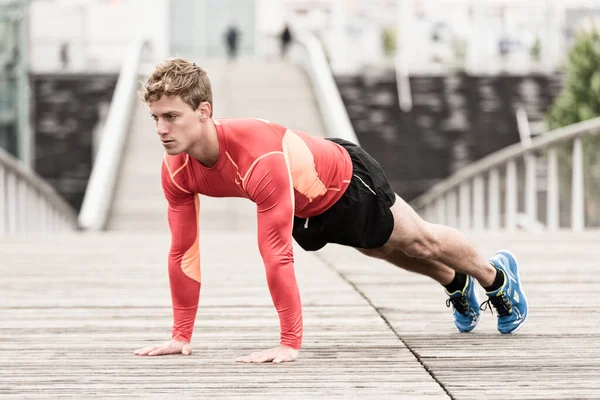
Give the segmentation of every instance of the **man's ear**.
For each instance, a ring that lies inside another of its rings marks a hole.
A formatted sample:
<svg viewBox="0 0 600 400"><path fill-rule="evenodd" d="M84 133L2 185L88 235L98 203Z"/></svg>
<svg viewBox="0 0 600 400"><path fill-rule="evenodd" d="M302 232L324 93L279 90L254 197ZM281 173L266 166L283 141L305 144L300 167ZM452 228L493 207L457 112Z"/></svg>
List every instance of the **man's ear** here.
<svg viewBox="0 0 600 400"><path fill-rule="evenodd" d="M203 122L210 118L212 114L212 111L210 103L206 102L202 102L199 106L200 116L200 121Z"/></svg>

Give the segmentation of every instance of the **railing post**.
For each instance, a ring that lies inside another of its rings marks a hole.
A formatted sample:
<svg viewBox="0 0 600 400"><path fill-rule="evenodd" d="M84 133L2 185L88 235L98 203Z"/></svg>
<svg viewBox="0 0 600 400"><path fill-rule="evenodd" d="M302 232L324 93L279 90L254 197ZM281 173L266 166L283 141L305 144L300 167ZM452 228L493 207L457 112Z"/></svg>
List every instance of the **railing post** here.
<svg viewBox="0 0 600 400"><path fill-rule="evenodd" d="M17 183L16 176L12 173L8 172L7 177L6 183L7 189L7 213L7 233L15 233L17 230Z"/></svg>
<svg viewBox="0 0 600 400"><path fill-rule="evenodd" d="M44 231L46 232L50 232L51 230L51 220L52 208L50 203L44 203L44 213L43 211L44 219Z"/></svg>
<svg viewBox="0 0 600 400"><path fill-rule="evenodd" d="M538 221L537 212L537 196L536 173L536 157L530 153L525 155L524 159L525 163L525 207L526 215L533 224Z"/></svg>
<svg viewBox="0 0 600 400"><path fill-rule="evenodd" d="M473 230L484 230L484 181L482 176L479 175L474 178L473 183Z"/></svg>
<svg viewBox="0 0 600 400"><path fill-rule="evenodd" d="M507 162L506 171L505 191L506 201L506 207L505 211L506 217L506 230L515 230L517 223L516 219L517 213L517 193L518 195L517 181L516 161L512 159Z"/></svg>
<svg viewBox="0 0 600 400"><path fill-rule="evenodd" d="M0 236L5 234L7 231L7 212L8 208L7 205L8 199L6 186L5 181L5 177L6 175L5 170L0 163Z"/></svg>
<svg viewBox="0 0 600 400"><path fill-rule="evenodd" d="M31 188L26 186L25 190L26 192L26 202L27 206L25 216L26 224L26 228L25 228L27 232L34 231L35 227L35 221L40 212L37 209L37 205L35 201L35 190Z"/></svg>
<svg viewBox="0 0 600 400"><path fill-rule="evenodd" d="M436 201L436 207L437 213L436 212L437 217L436 222L438 224L446 225L446 207L445 198L444 196L440 196Z"/></svg>
<svg viewBox="0 0 600 400"><path fill-rule="evenodd" d="M500 230L500 183L499 172L497 168L495 168L490 171L489 177L488 188L488 229L493 230Z"/></svg>
<svg viewBox="0 0 600 400"><path fill-rule="evenodd" d="M446 217L447 225L456 229L457 225L457 194L455 189L451 189L446 195L446 200L447 210Z"/></svg>
<svg viewBox="0 0 600 400"><path fill-rule="evenodd" d="M580 231L584 229L585 222L584 207L584 193L583 170L583 160L582 141L581 137L576 137L573 142L572 173L572 231Z"/></svg>
<svg viewBox="0 0 600 400"><path fill-rule="evenodd" d="M435 213L432 205L430 204L424 208L423 214L424 218L427 222L433 222L433 220Z"/></svg>
<svg viewBox="0 0 600 400"><path fill-rule="evenodd" d="M551 148L548 152L547 183L547 230L554 231L559 228L559 204L558 171L557 152L556 148Z"/></svg>
<svg viewBox="0 0 600 400"><path fill-rule="evenodd" d="M56 228L57 224L58 214L53 206L52 208L51 206L51 213L50 228L50 232L56 232L57 230Z"/></svg>
<svg viewBox="0 0 600 400"><path fill-rule="evenodd" d="M38 231L40 232L44 232L45 230L46 213L46 209L43 196L40 192L36 194L36 199L37 209L39 213L36 220L36 226Z"/></svg>
<svg viewBox="0 0 600 400"><path fill-rule="evenodd" d="M464 182L460 185L459 194L459 208L460 212L459 214L460 222L459 226L461 230L469 230L471 227L471 218L470 211L471 213L470 196L470 182Z"/></svg>
<svg viewBox="0 0 600 400"><path fill-rule="evenodd" d="M17 180L17 202L16 206L18 211L17 230L19 232L26 232L26 228L27 206L28 205L26 200L27 196L26 191L27 188L23 180Z"/></svg>

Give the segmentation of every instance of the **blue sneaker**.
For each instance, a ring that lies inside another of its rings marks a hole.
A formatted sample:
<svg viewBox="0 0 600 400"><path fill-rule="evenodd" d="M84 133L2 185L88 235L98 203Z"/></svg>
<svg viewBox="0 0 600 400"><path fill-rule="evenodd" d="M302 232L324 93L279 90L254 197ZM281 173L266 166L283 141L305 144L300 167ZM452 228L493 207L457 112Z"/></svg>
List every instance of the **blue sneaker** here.
<svg viewBox="0 0 600 400"><path fill-rule="evenodd" d="M456 326L460 332L470 332L479 324L480 318L480 309L475 288L476 283L468 274L465 285L461 291L457 291L450 293L446 290L448 297L446 304L449 308L452 303L453 309L454 321Z"/></svg>
<svg viewBox="0 0 600 400"><path fill-rule="evenodd" d="M510 252L506 250L500 250L491 258L490 262L504 274L505 280L504 284L497 290L490 292L486 292L489 299L481 305L481 311L490 308L490 302L497 311L498 317L498 323L497 327L501 334L507 334L516 332L526 320L528 312L528 306L525 294L521 286L517 261L514 255Z"/></svg>

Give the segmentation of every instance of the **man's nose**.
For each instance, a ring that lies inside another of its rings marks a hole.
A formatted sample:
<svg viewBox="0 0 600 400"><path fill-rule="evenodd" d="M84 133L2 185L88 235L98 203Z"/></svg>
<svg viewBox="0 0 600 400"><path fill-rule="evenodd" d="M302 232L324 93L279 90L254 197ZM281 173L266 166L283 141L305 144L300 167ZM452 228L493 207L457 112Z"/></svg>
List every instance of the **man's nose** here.
<svg viewBox="0 0 600 400"><path fill-rule="evenodd" d="M157 123L157 132L159 136L163 136L167 134L168 133L167 124L159 120Z"/></svg>

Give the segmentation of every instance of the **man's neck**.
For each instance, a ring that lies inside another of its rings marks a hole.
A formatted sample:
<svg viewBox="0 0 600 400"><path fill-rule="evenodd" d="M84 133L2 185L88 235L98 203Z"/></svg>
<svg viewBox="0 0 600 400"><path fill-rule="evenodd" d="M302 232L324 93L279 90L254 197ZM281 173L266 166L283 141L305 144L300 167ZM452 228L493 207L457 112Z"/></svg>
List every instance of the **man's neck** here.
<svg viewBox="0 0 600 400"><path fill-rule="evenodd" d="M212 118L207 123L205 135L204 133L201 140L187 153L192 157L198 160L204 167L211 168L216 164L218 160L220 151L217 131Z"/></svg>

